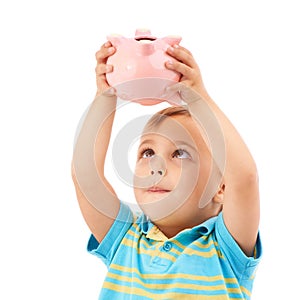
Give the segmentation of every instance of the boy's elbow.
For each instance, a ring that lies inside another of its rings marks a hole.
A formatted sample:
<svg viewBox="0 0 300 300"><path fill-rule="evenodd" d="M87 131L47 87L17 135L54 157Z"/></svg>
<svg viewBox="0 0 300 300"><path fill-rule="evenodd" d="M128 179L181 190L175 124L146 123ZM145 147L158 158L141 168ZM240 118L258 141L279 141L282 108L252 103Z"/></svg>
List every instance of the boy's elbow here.
<svg viewBox="0 0 300 300"><path fill-rule="evenodd" d="M240 186L243 190L245 188L248 189L257 188L259 184L259 177L258 172L256 168L252 168L254 169L250 169L244 172L243 176L240 177Z"/></svg>
<svg viewBox="0 0 300 300"><path fill-rule="evenodd" d="M247 168L244 172L244 177L247 182L251 184L252 183L258 183L258 171L255 163L252 164L252 165Z"/></svg>
<svg viewBox="0 0 300 300"><path fill-rule="evenodd" d="M236 178L234 181L239 189L244 190L242 189L258 186L259 181L259 177L257 169L255 165L250 167L249 167L238 170L236 170L236 174L235 178Z"/></svg>

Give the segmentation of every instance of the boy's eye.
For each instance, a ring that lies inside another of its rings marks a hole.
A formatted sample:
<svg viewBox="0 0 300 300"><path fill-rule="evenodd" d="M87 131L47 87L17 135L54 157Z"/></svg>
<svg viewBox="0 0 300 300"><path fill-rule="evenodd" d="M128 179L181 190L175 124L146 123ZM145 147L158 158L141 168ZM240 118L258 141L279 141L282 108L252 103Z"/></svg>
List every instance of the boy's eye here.
<svg viewBox="0 0 300 300"><path fill-rule="evenodd" d="M144 158L149 158L153 156L154 155L154 151L151 149L147 149L141 152L141 157Z"/></svg>
<svg viewBox="0 0 300 300"><path fill-rule="evenodd" d="M179 149L175 151L172 156L174 158L185 159L189 159L191 158L190 154L186 151L182 149Z"/></svg>

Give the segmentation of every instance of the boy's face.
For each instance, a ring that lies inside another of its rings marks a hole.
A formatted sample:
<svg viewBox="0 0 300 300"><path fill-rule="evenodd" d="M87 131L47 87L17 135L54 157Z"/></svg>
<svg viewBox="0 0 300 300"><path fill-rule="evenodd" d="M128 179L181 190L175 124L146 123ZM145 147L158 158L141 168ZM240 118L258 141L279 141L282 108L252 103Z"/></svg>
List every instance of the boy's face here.
<svg viewBox="0 0 300 300"><path fill-rule="evenodd" d="M166 119L150 130L147 130L143 135L140 143L135 171L134 188L136 199L145 214L149 216L152 221L161 222L180 222L184 222L188 219L191 224L199 220L200 213L199 203L209 177L212 164L212 160L210 152L200 132L199 128L195 122L191 117L183 116L173 116Z"/></svg>

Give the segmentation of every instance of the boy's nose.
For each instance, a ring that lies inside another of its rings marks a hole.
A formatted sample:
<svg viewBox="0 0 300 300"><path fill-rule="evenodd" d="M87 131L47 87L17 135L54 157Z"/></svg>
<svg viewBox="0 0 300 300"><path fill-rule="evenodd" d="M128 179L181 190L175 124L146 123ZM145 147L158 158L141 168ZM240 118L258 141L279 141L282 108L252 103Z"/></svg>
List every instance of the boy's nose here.
<svg viewBox="0 0 300 300"><path fill-rule="evenodd" d="M157 173L162 176L162 174L163 176L165 172L162 170L158 170ZM151 170L151 175L154 175L156 172L153 170Z"/></svg>
<svg viewBox="0 0 300 300"><path fill-rule="evenodd" d="M150 163L150 171L151 175L153 175L157 174L161 176L165 175L166 171L166 165L163 158L159 156L156 155L152 157L149 163Z"/></svg>

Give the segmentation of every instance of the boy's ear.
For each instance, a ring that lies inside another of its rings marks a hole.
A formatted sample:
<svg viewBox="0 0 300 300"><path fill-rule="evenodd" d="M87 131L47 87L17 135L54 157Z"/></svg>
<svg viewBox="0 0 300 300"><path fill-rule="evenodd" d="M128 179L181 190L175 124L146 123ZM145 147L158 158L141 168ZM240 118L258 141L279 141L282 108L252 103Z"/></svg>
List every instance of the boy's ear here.
<svg viewBox="0 0 300 300"><path fill-rule="evenodd" d="M221 184L217 192L213 198L213 200L215 203L222 204L224 203L225 186L225 185L226 184L222 183Z"/></svg>

